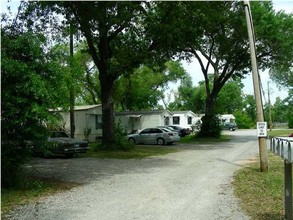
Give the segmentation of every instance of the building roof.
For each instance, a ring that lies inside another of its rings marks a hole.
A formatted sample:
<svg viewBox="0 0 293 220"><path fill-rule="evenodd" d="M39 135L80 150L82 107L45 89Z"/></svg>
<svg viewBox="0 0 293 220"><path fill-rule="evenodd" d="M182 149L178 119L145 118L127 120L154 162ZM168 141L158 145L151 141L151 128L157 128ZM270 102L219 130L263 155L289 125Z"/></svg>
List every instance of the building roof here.
<svg viewBox="0 0 293 220"><path fill-rule="evenodd" d="M136 115L140 115L155 114L161 114L166 112L170 114L171 115L173 114L168 110L146 110L144 111L130 111L120 112L116 112L115 115L132 115L132 116Z"/></svg>
<svg viewBox="0 0 293 220"><path fill-rule="evenodd" d="M99 107L102 105L100 104L98 105L88 105L78 106L74 106L74 110L78 111L82 110L86 110L94 108Z"/></svg>
<svg viewBox="0 0 293 220"><path fill-rule="evenodd" d="M196 114L190 110L186 110L184 111L172 111L172 114L175 114L173 115L178 114L176 115L181 114L190 114L194 116L195 117L202 117L200 115Z"/></svg>
<svg viewBox="0 0 293 220"><path fill-rule="evenodd" d="M86 105L78 106L74 106L74 110L77 111L87 110L92 109L98 107L102 106L101 105L101 104L97 105ZM49 111L55 112L53 111L60 112L66 112L70 110L68 108L67 110L60 107L59 107L55 109L49 109Z"/></svg>

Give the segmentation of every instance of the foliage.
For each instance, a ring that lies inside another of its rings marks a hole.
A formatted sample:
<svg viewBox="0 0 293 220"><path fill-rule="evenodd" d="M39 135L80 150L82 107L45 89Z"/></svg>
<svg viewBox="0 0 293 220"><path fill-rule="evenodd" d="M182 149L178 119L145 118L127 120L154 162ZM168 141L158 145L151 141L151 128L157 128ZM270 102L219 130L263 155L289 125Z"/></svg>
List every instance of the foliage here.
<svg viewBox="0 0 293 220"><path fill-rule="evenodd" d="M210 137L219 138L221 135L222 128L220 122L219 118L217 116L213 115L206 115L201 118L202 122L203 122L200 130L197 135L199 137Z"/></svg>
<svg viewBox="0 0 293 220"><path fill-rule="evenodd" d="M244 112L250 117L254 124L255 122L256 124L256 103L255 99L253 95L246 95L244 99Z"/></svg>
<svg viewBox="0 0 293 220"><path fill-rule="evenodd" d="M152 109L158 107L158 103L160 99L162 99L164 95L164 91L167 87L168 83L175 82L186 74L185 71L179 62L169 61L165 63L164 68L159 68L155 66L150 67L143 65L138 68L132 73L127 74L121 77L116 83L114 94L114 100L118 106L119 104L122 110L126 110L130 111Z"/></svg>
<svg viewBox="0 0 293 220"><path fill-rule="evenodd" d="M166 58L156 51L152 40L145 34L144 23L148 14L147 9L151 4L144 2L115 2L111 1L81 2L73 2L65 1L63 2L40 2L41 8L44 12L48 8L56 13L63 14L66 18L66 23L71 25L75 29L79 30L86 40L87 46L87 50L91 56L99 74L102 107L103 113L103 123L102 127L103 133L103 144L110 144L114 143L114 114L113 91L115 82L122 76L131 72L142 64L155 63L164 63Z"/></svg>
<svg viewBox="0 0 293 220"><path fill-rule="evenodd" d="M234 114L235 112L243 109L243 101L242 88L245 86L240 82L238 82L229 80L223 87L219 93L218 96L216 103L216 112L219 114Z"/></svg>
<svg viewBox="0 0 293 220"><path fill-rule="evenodd" d="M205 105L196 98L201 97L198 93L200 92L193 86L192 79L190 75L186 73L182 80L181 78L181 83L178 88L178 90L174 95L175 99L172 103L168 103L168 109L172 111L181 110L190 110L194 112L200 113L203 112L201 108Z"/></svg>
<svg viewBox="0 0 293 220"><path fill-rule="evenodd" d="M293 117L290 117L288 123L288 128L292 129L293 127Z"/></svg>
<svg viewBox="0 0 293 220"><path fill-rule="evenodd" d="M278 84L283 87L291 88L292 90L293 84L293 53L292 49L293 45L292 35L293 31L293 14L288 14L282 11L276 13L275 18L272 18L272 21L269 27L263 27L268 34L272 34L276 37L276 41L274 44L274 52L277 53L277 59L275 59L271 62L274 62L273 68L270 69L270 75L273 80ZM272 28L277 24L278 29ZM269 28L269 33L267 28Z"/></svg>
<svg viewBox="0 0 293 220"><path fill-rule="evenodd" d="M173 110L177 109L182 110L191 110L197 113L204 113L206 109L205 105L205 101L207 97L206 94L204 81L199 82L198 86L193 87L192 83L191 78L192 77L188 76L182 80L180 85L178 89L178 93L176 94L174 102L169 104L168 108ZM243 84L239 82L232 81L228 81L223 88L219 94L217 99L215 108L215 112L219 114L233 114L234 112L243 108L243 97L242 92Z"/></svg>
<svg viewBox="0 0 293 220"><path fill-rule="evenodd" d="M239 111L234 112L233 116L234 115L236 119L235 121L237 125L238 128L243 129L247 129L252 128L256 125L255 124L252 120L251 118L246 112L242 111L239 110Z"/></svg>
<svg viewBox="0 0 293 220"><path fill-rule="evenodd" d="M293 110L291 103L288 98L283 100L280 99L280 97L277 97L275 102L272 108L272 120L275 122L288 122L291 118L292 120Z"/></svg>
<svg viewBox="0 0 293 220"><path fill-rule="evenodd" d="M115 134L114 143L110 144L104 144L98 143L96 146L95 150L100 151L100 150L105 151L130 151L134 149L135 147L136 146L132 143L129 143L126 137L127 136L127 132L121 125L119 122L115 124Z"/></svg>
<svg viewBox="0 0 293 220"><path fill-rule="evenodd" d="M2 119L2 135L1 139L2 149L2 186L9 186L20 182L15 179L19 170L20 172L21 166L26 160L29 154L28 150L31 142L45 138L47 133L45 127L45 123L55 121L53 114L49 113L48 109L59 106L62 102L62 98L64 83L61 73L60 66L50 59L44 52L43 46L45 42L44 36L35 34L30 32L20 33L8 26L2 29L1 35L2 53L2 95L1 99L2 103L1 115Z"/></svg>
<svg viewBox="0 0 293 220"><path fill-rule="evenodd" d="M154 33L154 41L165 42L165 45L169 50L178 52L180 57L188 60L194 57L199 62L205 81L204 83L206 92L205 113L209 115L215 115L216 101L222 102L218 98L221 91L226 83L231 79L243 78L251 69L248 43L247 30L242 2L236 1L223 1L219 2L174 2L171 4L164 2L157 3L159 13L155 14L153 23L158 25L151 29ZM255 26L256 38L256 42L258 53L258 64L261 69L269 68L282 60L281 57L286 56L291 57L290 45L293 39L292 32L286 31L286 37L282 37L282 30L287 27L291 30L288 24L293 20L290 18L284 22L282 16L279 16L273 11L272 2L253 2L251 7ZM277 24L272 26L272 21ZM224 110L231 111L229 108ZM158 35L159 32L164 35ZM278 23L281 24L279 29ZM278 31L274 31L276 27Z"/></svg>

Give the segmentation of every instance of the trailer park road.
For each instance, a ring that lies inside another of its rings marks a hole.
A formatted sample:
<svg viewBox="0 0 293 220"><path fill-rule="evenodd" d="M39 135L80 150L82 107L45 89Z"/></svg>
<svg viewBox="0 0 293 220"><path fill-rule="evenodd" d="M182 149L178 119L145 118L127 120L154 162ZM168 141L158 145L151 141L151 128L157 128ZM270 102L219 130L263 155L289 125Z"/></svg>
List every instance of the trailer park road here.
<svg viewBox="0 0 293 220"><path fill-rule="evenodd" d="M41 176L58 178L63 180L77 182L83 184L70 190L47 197L35 203L18 207L9 214L8 219L35 220L144 220L232 220L251 219L242 212L237 199L234 195L231 183L235 171L245 166L247 162L254 159L258 154L258 146L256 134L256 130L238 130L226 133L232 136L231 141L217 144L179 144L173 145L180 150L171 154L143 159L120 160L116 159L100 159L79 157L70 159L59 158L53 159L35 158L28 167L31 171Z"/></svg>

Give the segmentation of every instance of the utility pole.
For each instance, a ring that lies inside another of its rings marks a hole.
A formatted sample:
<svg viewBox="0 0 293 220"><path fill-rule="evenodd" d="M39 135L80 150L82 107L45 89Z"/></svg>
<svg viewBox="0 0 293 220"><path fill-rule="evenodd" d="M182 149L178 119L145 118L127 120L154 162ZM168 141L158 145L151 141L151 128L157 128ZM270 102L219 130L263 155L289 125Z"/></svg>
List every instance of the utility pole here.
<svg viewBox="0 0 293 220"><path fill-rule="evenodd" d="M256 104L256 114L257 122L264 122L263 108L262 103L260 89L258 70L256 56L255 38L253 25L251 12L250 8L250 4L248 0L244 0L244 6L246 17L247 27L250 46L251 61L252 67L252 74ZM268 170L268 156L266 142L266 137L258 137L259 146L260 166L260 171L263 172L267 172Z"/></svg>
<svg viewBox="0 0 293 220"><path fill-rule="evenodd" d="M71 138L74 138L75 130L75 126L74 111L75 99L74 92L74 88L72 80L71 79L70 86L70 99L69 97L70 103L70 132ZM72 25L70 25L70 62L71 74L71 78L73 78L72 70L73 62L73 32Z"/></svg>
<svg viewBox="0 0 293 220"><path fill-rule="evenodd" d="M269 107L268 105L269 111L269 128L271 132L272 129L272 122L271 107L270 96L270 92L269 81L267 82L268 86L268 103Z"/></svg>

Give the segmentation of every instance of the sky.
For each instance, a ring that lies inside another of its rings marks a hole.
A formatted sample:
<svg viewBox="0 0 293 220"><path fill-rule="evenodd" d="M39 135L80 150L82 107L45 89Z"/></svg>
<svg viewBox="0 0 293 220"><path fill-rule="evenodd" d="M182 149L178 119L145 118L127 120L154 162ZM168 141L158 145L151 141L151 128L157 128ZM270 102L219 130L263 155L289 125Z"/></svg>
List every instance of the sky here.
<svg viewBox="0 0 293 220"><path fill-rule="evenodd" d="M269 100L267 96L268 92L268 81L270 85L270 91L271 103L275 102L276 97L283 99L288 96L288 90L278 88L277 86L269 77L268 71L262 72L260 70L260 76L263 90L265 94L265 98L262 99L264 103ZM201 71L200 67L197 61L194 58L190 64L182 60L182 64L184 68L191 76L193 81L193 85L196 86L198 85L198 82L203 80L203 75ZM277 11L283 10L287 13L293 13L293 0L273 0L274 9ZM9 0L9 4L7 0L0 0L0 12L6 11L7 5L11 6L12 12L16 12L19 5L20 0ZM251 73L242 81L245 86L243 90L244 94L254 95L253 85ZM180 83L169 83L170 90L165 92L168 93L172 90L176 90Z"/></svg>

